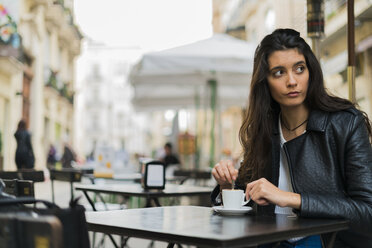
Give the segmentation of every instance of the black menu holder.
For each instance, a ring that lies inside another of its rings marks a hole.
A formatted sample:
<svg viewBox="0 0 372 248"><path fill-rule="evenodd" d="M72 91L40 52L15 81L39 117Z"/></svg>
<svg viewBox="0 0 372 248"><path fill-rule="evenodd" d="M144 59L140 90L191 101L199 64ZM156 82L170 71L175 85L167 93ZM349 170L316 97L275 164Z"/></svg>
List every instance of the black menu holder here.
<svg viewBox="0 0 372 248"><path fill-rule="evenodd" d="M143 188L146 189L164 189L165 187L165 164L160 161L148 161L142 163L142 167L141 171L142 175L141 183Z"/></svg>

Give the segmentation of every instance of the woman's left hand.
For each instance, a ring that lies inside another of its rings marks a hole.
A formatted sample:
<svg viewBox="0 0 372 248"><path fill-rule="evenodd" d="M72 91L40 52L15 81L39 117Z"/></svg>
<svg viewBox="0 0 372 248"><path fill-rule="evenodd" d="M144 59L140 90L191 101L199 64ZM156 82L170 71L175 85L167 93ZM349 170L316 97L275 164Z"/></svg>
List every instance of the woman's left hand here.
<svg viewBox="0 0 372 248"><path fill-rule="evenodd" d="M299 209L301 205L301 198L300 194L289 192L284 191L275 186L266 179L262 178L247 184L246 190L246 198L251 199L255 202L260 205L267 205L270 203L277 205L281 207L291 207L295 209Z"/></svg>

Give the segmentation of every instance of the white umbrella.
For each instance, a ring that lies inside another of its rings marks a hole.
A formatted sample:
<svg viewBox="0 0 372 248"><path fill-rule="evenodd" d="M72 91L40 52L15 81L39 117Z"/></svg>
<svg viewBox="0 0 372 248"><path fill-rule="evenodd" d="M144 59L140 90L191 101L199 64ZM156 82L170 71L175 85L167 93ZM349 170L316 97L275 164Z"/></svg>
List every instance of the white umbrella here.
<svg viewBox="0 0 372 248"><path fill-rule="evenodd" d="M137 109L152 109L156 108L175 109L193 107L197 108L201 105L211 107L212 111L211 130L210 136L211 140L210 145L210 166L214 165L215 135L214 126L215 128L216 107L240 106L244 106L247 100L252 69L253 69L253 60L255 45L248 43L225 34L215 34L211 38L203 40L187 45L159 52L145 54L141 60L134 68L131 72L130 81L134 88L134 97L133 101L134 105Z"/></svg>
<svg viewBox="0 0 372 248"><path fill-rule="evenodd" d="M200 98L201 104L208 100L204 96L210 92L208 84L208 80L213 79L217 81L217 100L221 106L244 106L248 95L250 78L253 65L254 45L225 34L215 34L211 38L203 40L187 45L162 51L145 54L138 64L131 71L130 81L134 88L134 96L133 103L138 109L171 108L179 108L192 107L196 105L195 99Z"/></svg>

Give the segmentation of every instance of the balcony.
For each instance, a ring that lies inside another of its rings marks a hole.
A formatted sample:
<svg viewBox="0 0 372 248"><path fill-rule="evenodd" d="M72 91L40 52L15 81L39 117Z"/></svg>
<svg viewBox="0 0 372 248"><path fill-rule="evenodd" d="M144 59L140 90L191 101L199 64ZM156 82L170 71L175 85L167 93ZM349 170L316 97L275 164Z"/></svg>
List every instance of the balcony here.
<svg viewBox="0 0 372 248"><path fill-rule="evenodd" d="M56 27L58 30L58 34L60 42L67 44L69 49L72 54L76 55L80 55L80 42L83 37L78 27L75 25L73 15L70 9L65 7L64 2L55 0L51 6L49 6L46 12L46 20L48 31Z"/></svg>
<svg viewBox="0 0 372 248"><path fill-rule="evenodd" d="M52 70L50 68L49 71L50 72L47 80L46 81L45 86L53 89L62 97L66 99L69 103L73 104L74 100L74 94L69 88L70 83L68 82L63 82L59 79L58 74L59 73Z"/></svg>
<svg viewBox="0 0 372 248"><path fill-rule="evenodd" d="M60 89L59 90L59 94L63 97L67 99L72 105L74 101L74 96L73 92L68 89L68 85L69 85L68 83L64 83L62 88Z"/></svg>
<svg viewBox="0 0 372 248"><path fill-rule="evenodd" d="M47 5L48 4L48 0L33 0L29 3L31 3L31 6L40 5Z"/></svg>
<svg viewBox="0 0 372 248"><path fill-rule="evenodd" d="M19 48L17 48L9 44L5 44L0 41L0 57L13 57L19 60L20 60L21 54L22 54L22 50Z"/></svg>
<svg viewBox="0 0 372 248"><path fill-rule="evenodd" d="M321 46L323 48L327 48L332 47L332 44L339 41L346 36L347 30L347 11L346 0L331 0L329 1L325 1L325 13L326 17L325 32L325 37L322 41ZM355 1L354 7L355 23L356 40L356 44L359 42L357 38L362 38L369 33L364 31L369 29L366 27L370 25L370 18L372 11L372 5L370 1Z"/></svg>
<svg viewBox="0 0 372 248"><path fill-rule="evenodd" d="M329 1L325 1L325 15L327 19L329 19L336 15L339 10L344 7L346 6L347 0L327 0Z"/></svg>
<svg viewBox="0 0 372 248"><path fill-rule="evenodd" d="M54 0L53 3L54 4L58 4L64 7L64 0Z"/></svg>

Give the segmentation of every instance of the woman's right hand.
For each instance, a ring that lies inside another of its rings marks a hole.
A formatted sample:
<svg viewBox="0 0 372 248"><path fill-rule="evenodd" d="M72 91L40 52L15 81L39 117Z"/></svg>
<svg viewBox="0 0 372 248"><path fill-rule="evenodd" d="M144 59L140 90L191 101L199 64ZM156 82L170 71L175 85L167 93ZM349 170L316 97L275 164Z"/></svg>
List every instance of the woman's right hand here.
<svg viewBox="0 0 372 248"><path fill-rule="evenodd" d="M230 160L223 160L216 164L212 170L212 174L215 179L220 186L221 190L225 188L231 188L232 186L232 181L234 180L235 181L237 177L238 173L238 171L234 166L232 161Z"/></svg>

